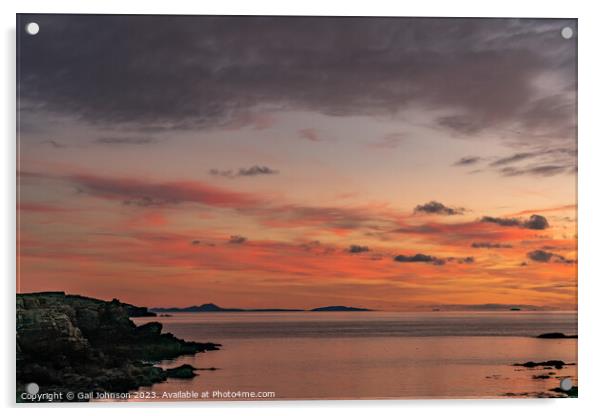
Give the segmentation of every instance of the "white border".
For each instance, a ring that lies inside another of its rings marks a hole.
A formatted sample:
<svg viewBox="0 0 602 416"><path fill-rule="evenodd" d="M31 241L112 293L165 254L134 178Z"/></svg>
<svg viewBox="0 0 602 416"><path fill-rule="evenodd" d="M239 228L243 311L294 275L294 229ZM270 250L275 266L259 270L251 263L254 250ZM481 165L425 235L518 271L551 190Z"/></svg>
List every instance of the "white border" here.
<svg viewBox="0 0 602 416"><path fill-rule="evenodd" d="M308 412L324 415L342 411L349 415L364 415L367 411L383 414L414 413L457 415L501 415L530 413L561 414L588 414L597 407L597 397L601 389L602 365L601 327L598 321L602 272L599 260L602 212L600 182L602 178L600 112L602 62L599 51L602 38L602 17L594 2L560 1L528 2L524 0L472 1L466 0L442 1L426 0L402 2L372 0L368 2L352 3L348 1L304 0L289 2L271 0L231 1L127 1L122 0L36 1L32 0L6 1L0 3L3 30L4 62L0 67L3 96L0 115L4 132L1 142L2 150L1 179L3 194L0 219L2 228L0 263L4 268L3 315L3 340L0 346L5 361L0 379L0 393L3 407L11 407L10 412L17 411L14 404L14 339L15 238L15 13L102 13L163 14L261 14L284 15L363 15L499 17L562 17L579 18L579 294L579 399L545 400L497 400L347 401L223 403L175 403L44 406L41 410L50 415L70 413L101 414L111 413L124 414L143 412L150 415L171 412L205 412L235 415L242 413L259 415L282 414L304 415ZM35 409L30 406L18 406L27 413Z"/></svg>

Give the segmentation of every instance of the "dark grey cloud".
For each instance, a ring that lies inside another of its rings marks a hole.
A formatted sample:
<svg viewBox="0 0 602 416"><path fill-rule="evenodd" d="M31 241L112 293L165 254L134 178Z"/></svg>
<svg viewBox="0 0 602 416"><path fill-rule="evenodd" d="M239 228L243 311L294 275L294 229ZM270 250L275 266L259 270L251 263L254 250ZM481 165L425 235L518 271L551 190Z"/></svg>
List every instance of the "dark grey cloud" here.
<svg viewBox="0 0 602 416"><path fill-rule="evenodd" d="M437 121L440 126L444 127L465 135L472 135L477 133L481 131L484 127L482 122L474 119L472 117L464 115L454 115L452 116L447 116L438 118Z"/></svg>
<svg viewBox="0 0 602 416"><path fill-rule="evenodd" d="M436 201L431 201L422 205L417 205L414 210L415 213L421 213L443 215L461 215L465 212L465 208L454 208L448 207L441 203Z"/></svg>
<svg viewBox="0 0 602 416"><path fill-rule="evenodd" d="M100 144L115 145L140 145L151 144L155 143L159 141L157 138L151 137L103 137L95 140L95 142Z"/></svg>
<svg viewBox="0 0 602 416"><path fill-rule="evenodd" d="M414 255L397 255L392 259L397 262L408 263L429 263L435 265L445 265L445 260L429 255L419 253Z"/></svg>
<svg viewBox="0 0 602 416"><path fill-rule="evenodd" d="M529 252L527 255L531 260L539 262L549 262L549 260L553 257L553 253L544 251L545 250L534 250L536 251Z"/></svg>
<svg viewBox="0 0 602 416"><path fill-rule="evenodd" d="M513 246L509 244L502 243L486 242L473 242L471 246L474 248L496 249L501 248L499 249L506 248L512 248Z"/></svg>
<svg viewBox="0 0 602 416"><path fill-rule="evenodd" d="M526 228L536 230L541 230L546 229L550 226L547 220L544 216L533 214L535 215L531 215L529 219L523 222L523 227Z"/></svg>
<svg viewBox="0 0 602 416"><path fill-rule="evenodd" d="M529 152L521 152L496 159L489 163L489 167L494 169L503 176L552 176L560 174L571 174L575 173L577 165L577 154L576 143L568 147L552 148L539 148Z"/></svg>
<svg viewBox="0 0 602 416"><path fill-rule="evenodd" d="M493 167L500 166L515 163L536 156L536 154L534 153L528 153L525 152L521 153L517 153L506 157L500 158L490 163L490 166L495 166Z"/></svg>
<svg viewBox="0 0 602 416"><path fill-rule="evenodd" d="M538 262L542 262L547 263L553 261L557 263L569 264L573 264L577 261L570 259L568 259L561 255L551 252L543 250L535 250L527 253L527 257L532 260Z"/></svg>
<svg viewBox="0 0 602 416"><path fill-rule="evenodd" d="M468 166L476 164L482 160L482 158L477 156L467 156L460 159L453 164L455 166Z"/></svg>
<svg viewBox="0 0 602 416"><path fill-rule="evenodd" d="M515 227L521 226L522 223L520 219L514 218L503 218L486 216L481 219L481 223L482 222L494 223L503 226L513 226L511 227L517 226Z"/></svg>
<svg viewBox="0 0 602 416"><path fill-rule="evenodd" d="M263 175L273 175L279 173L279 171L265 166L255 165L248 168L240 168L236 171L230 169L228 170L211 169L209 172L211 175L231 178L242 177L256 176Z"/></svg>
<svg viewBox="0 0 602 416"><path fill-rule="evenodd" d="M249 168L240 168L238 172L239 177L240 176L249 176L266 175L270 175L279 173L278 171L273 169L266 166L260 166L256 165Z"/></svg>
<svg viewBox="0 0 602 416"><path fill-rule="evenodd" d="M348 250L350 254L351 253L359 253L368 252L370 251L369 247L365 246L357 245L351 245Z"/></svg>
<svg viewBox="0 0 602 416"><path fill-rule="evenodd" d="M243 236L239 235L232 235L229 240L228 243L233 244L243 244L247 242L247 238Z"/></svg>
<svg viewBox="0 0 602 416"><path fill-rule="evenodd" d="M430 108L441 114L438 127L469 136L490 128L501 131L518 130L512 137L524 141L574 138L576 98L576 37L567 41L559 35L562 26L576 27L576 20L562 19L373 18L222 16L22 15L18 18L20 110L25 117L35 112L58 113L103 126L128 126L141 131L160 131L164 129L207 128L250 123L249 109L260 108L310 110L329 115L390 115L408 108ZM23 25L34 18L43 28L39 36L24 36ZM547 77L556 81L542 89L536 81Z"/></svg>
<svg viewBox="0 0 602 416"><path fill-rule="evenodd" d="M517 218L505 218L486 216L481 218L481 222L486 222L493 223L497 224L501 226L512 227L518 227L530 229L535 230L543 230L548 228L549 224L547 220L544 216L533 214L528 220L524 220Z"/></svg>
<svg viewBox="0 0 602 416"><path fill-rule="evenodd" d="M520 168L508 167L501 169L500 173L505 176L521 176L525 175L542 176L552 176L563 173L570 173L570 169L566 166L552 165L541 165L543 166L538 166L521 169Z"/></svg>

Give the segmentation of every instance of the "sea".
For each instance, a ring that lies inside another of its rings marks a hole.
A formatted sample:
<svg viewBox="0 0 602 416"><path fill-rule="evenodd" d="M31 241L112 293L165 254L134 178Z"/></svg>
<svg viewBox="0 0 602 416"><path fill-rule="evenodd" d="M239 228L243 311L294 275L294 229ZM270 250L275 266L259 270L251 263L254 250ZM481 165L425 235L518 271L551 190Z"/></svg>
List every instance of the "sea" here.
<svg viewBox="0 0 602 416"><path fill-rule="evenodd" d="M160 367L169 368L189 364L197 368L197 376L191 379L172 379L139 390L131 400L305 400L384 399L519 398L557 396L551 389L558 388L562 379L568 378L577 386L577 339L539 339L536 335L552 332L577 334L577 312L522 311L468 312L371 312L266 312L174 313L169 316L133 319L138 325L151 321L163 322L164 330L188 341L221 343L222 349L160 362ZM513 365L530 361L540 362L559 359L569 364L560 369L539 367L531 368Z"/></svg>

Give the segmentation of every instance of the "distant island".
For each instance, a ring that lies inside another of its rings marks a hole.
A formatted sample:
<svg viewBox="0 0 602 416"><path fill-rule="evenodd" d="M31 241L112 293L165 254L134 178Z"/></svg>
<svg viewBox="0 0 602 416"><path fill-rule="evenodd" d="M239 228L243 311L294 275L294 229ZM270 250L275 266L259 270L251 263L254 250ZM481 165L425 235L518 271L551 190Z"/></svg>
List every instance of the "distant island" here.
<svg viewBox="0 0 602 416"><path fill-rule="evenodd" d="M308 310L302 309L274 308L249 309L237 308L224 308L212 303L202 304L203 305L184 307L180 308L176 307L165 307L163 308L159 307L151 308L149 313L154 313L201 312L302 312L306 311L317 312L341 311L345 312L362 311L372 311L371 309L343 306L330 306L320 307Z"/></svg>
<svg viewBox="0 0 602 416"><path fill-rule="evenodd" d="M328 306L324 307L320 307L312 309L311 310L311 311L318 312L341 311L346 311L344 312L351 311L349 312L358 311L373 311L370 309L353 307L341 306Z"/></svg>

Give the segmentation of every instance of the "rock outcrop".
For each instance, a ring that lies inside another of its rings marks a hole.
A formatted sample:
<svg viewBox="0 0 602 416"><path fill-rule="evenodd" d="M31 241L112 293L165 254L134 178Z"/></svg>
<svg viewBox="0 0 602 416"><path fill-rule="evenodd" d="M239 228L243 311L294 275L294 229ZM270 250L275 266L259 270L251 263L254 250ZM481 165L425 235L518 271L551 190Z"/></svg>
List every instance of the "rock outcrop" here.
<svg viewBox="0 0 602 416"><path fill-rule="evenodd" d="M180 369L164 370L151 364L157 361L200 352L219 349L220 344L189 342L176 338L172 333L162 333L162 324L154 321L137 327L129 317L132 305L124 304L115 299L111 302L58 292L17 294L17 362L17 400L28 383L34 382L40 386L40 392L124 392L163 381L172 376L194 377L193 367Z"/></svg>
<svg viewBox="0 0 602 416"><path fill-rule="evenodd" d="M566 335L563 333L557 332L554 332L550 333L544 333L537 336L537 338L546 339L577 339L579 335Z"/></svg>
<svg viewBox="0 0 602 416"><path fill-rule="evenodd" d="M542 367L547 368L552 368L561 369L565 366L570 365L575 365L573 364L568 364L561 360L547 360L549 361L536 362L530 361L523 363L515 363L514 366L520 366L528 368Z"/></svg>
<svg viewBox="0 0 602 416"><path fill-rule="evenodd" d="M158 315L157 314L151 311L149 311L147 307L142 307L136 306L129 304L122 304L125 306L129 316L132 317L155 317Z"/></svg>

